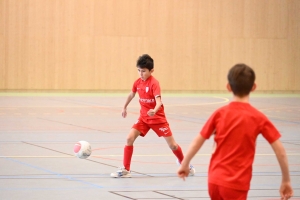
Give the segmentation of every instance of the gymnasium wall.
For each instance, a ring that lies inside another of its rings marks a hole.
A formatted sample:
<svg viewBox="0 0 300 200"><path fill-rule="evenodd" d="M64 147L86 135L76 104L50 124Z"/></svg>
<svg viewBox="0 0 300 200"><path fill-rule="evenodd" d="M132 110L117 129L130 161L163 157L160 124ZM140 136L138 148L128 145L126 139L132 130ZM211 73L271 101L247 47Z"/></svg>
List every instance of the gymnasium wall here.
<svg viewBox="0 0 300 200"><path fill-rule="evenodd" d="M4 91L17 90L45 90L130 91L133 82L138 76L135 65L138 56L144 53L150 54L155 59L155 71L153 75L159 80L163 91L225 91L226 77L228 69L236 63L245 63L253 67L257 75L258 90L265 92L300 92L300 0L294 0L0 0L0 90Z"/></svg>

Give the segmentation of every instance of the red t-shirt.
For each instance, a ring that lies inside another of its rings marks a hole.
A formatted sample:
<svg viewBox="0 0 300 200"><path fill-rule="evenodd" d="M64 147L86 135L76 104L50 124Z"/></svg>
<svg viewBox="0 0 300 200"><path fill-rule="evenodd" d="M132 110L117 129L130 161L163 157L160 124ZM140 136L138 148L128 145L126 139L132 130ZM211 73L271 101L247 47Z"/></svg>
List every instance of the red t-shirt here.
<svg viewBox="0 0 300 200"><path fill-rule="evenodd" d="M214 133L215 133L216 150L212 155L209 168L208 182L214 184L238 190L249 190L252 176L252 168L255 152L256 140L258 135L261 134L270 144L277 140L281 135L267 117L249 104L248 103L232 102L231 103L216 110L203 127L200 133L203 137L207 139Z"/></svg>
<svg viewBox="0 0 300 200"><path fill-rule="evenodd" d="M155 115L151 117L147 115L147 113L150 109L154 109L156 105L156 101L154 97L161 96L161 92L159 82L152 76L151 76L146 80L145 81L140 78L135 81L132 88L132 92L136 93L137 91L140 97L139 102L141 106L140 113L140 117L145 123L150 124L159 124L167 122L164 111L164 106L162 105Z"/></svg>

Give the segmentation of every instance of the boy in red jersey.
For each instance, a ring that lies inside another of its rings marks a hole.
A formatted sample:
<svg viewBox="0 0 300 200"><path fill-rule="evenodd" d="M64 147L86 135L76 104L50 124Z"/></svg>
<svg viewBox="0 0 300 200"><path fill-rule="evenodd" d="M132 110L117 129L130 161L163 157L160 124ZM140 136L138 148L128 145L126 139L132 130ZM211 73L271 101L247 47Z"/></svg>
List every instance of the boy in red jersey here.
<svg viewBox="0 0 300 200"><path fill-rule="evenodd" d="M200 132L193 141L178 171L178 176L183 179L187 176L189 163L194 156L202 146L206 139L213 135L216 146L211 158L208 175L208 188L211 199L216 200L243 200L247 199L247 194L250 187L250 183L252 176L252 168L255 152L255 145L257 137L260 133L270 143L272 148L275 153L282 172L282 180L280 190L281 199L289 199L293 194L293 190L291 186L287 158L285 150L279 139L281 135L267 117L249 104L249 96L250 92L255 90L256 86L255 82L255 73L251 68L244 64L237 64L231 68L228 74L228 80L227 89L235 95L231 103L216 110L207 121Z"/></svg>
<svg viewBox="0 0 300 200"><path fill-rule="evenodd" d="M123 167L120 167L115 173L111 173L111 177L120 177L124 178L131 177L130 170L131 160L133 152L133 144L135 140L138 136L144 137L148 132L151 128L159 137L164 137L169 146L177 158L180 164L183 159L183 154L181 148L175 141L165 115L164 111L164 107L161 100L161 94L159 82L151 75L154 70L154 62L152 58L148 55L144 53L137 61L137 65L138 71L140 78L135 81L133 85L132 90L128 96L122 111L122 116L125 118L127 115L127 106L135 96L137 91L140 97L139 102L141 106L140 115L137 122L133 125L127 137L127 143L124 148ZM195 171L194 167L191 164L189 167L189 175L194 175Z"/></svg>

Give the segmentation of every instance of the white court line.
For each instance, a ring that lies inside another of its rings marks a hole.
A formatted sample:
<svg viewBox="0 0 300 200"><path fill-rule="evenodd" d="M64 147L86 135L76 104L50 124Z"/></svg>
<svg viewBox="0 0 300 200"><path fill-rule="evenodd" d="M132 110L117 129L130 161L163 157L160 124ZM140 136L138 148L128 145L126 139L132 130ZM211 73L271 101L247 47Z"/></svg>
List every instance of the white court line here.
<svg viewBox="0 0 300 200"><path fill-rule="evenodd" d="M134 154L133 157L163 157L174 156L174 154L161 154L153 155L149 154L145 155L138 155ZM120 157L124 155L92 155L90 156L105 157ZM209 156L212 154L198 154L195 156Z"/></svg>
<svg viewBox="0 0 300 200"><path fill-rule="evenodd" d="M76 156L74 156L0 156L0 158L72 158Z"/></svg>

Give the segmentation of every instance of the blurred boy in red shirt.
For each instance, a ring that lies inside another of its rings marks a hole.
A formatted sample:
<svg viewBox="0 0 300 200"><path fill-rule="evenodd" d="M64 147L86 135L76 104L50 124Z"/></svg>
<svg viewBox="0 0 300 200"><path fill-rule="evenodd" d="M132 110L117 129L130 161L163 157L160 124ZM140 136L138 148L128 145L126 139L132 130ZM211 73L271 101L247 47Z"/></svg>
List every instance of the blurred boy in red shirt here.
<svg viewBox="0 0 300 200"><path fill-rule="evenodd" d="M185 179L189 172L189 164L191 160L201 147L205 141L214 135L216 147L211 159L209 168L208 181L209 194L212 200L243 200L247 199L247 194L250 187L250 183L252 176L252 166L255 154L255 145L257 137L260 133L270 143L277 157L282 173L282 181L280 189L280 194L283 199L288 199L294 194L291 185L286 152L279 139L281 135L267 117L249 104L249 96L250 92L255 90L256 86L255 81L255 73L250 67L244 64L237 64L231 68L228 74L228 80L227 89L235 95L231 103L218 109L213 113L192 143L178 171L178 177Z"/></svg>

